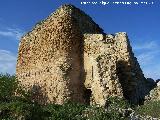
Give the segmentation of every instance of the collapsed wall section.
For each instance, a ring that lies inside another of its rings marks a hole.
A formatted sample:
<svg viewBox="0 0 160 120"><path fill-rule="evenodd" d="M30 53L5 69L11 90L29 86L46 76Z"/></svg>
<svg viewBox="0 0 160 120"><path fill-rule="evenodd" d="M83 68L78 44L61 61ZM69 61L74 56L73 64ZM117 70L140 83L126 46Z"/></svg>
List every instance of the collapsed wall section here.
<svg viewBox="0 0 160 120"><path fill-rule="evenodd" d="M146 80L138 62L136 57L135 57L133 53L132 48L130 45L130 43L128 37L126 33L118 33L115 35L115 39L117 62L117 74L119 78L119 80L122 86L123 92L124 97L129 100L133 103L136 104L138 104L144 101L144 98L146 94L146 89L145 82Z"/></svg>
<svg viewBox="0 0 160 120"><path fill-rule="evenodd" d="M98 34L85 34L84 36L85 40L84 50L84 67L86 75L85 80L85 86L86 88L91 90L92 92L91 98L90 99L90 103L93 104L98 104L104 106L106 103L107 98L110 96L123 96L122 92L123 92L120 84L118 76L116 74L116 58L115 54L116 50L114 48L115 45L114 44L115 40L114 40L112 35Z"/></svg>
<svg viewBox="0 0 160 120"><path fill-rule="evenodd" d="M87 89L91 89L92 93L91 101L94 101L99 104L104 105L108 96L122 96L131 102L131 103L138 104L143 101L146 94L145 79L141 69L136 58L135 58L126 33L116 33L115 35L97 34L85 34L84 36L85 40L84 59L84 66L86 74L85 83L85 85Z"/></svg>

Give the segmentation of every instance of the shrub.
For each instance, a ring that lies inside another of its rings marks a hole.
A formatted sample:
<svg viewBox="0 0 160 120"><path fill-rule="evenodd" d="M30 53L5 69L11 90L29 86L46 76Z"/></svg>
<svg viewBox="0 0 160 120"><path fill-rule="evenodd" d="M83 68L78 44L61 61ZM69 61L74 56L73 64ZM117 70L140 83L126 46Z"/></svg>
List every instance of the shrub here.
<svg viewBox="0 0 160 120"><path fill-rule="evenodd" d="M123 120L127 119L127 117L122 115L121 111L119 110L131 108L131 106L128 102L122 98L116 97L109 97L106 104L105 108L103 107L90 106L82 104L75 103L69 102L62 105L51 104L45 105L41 105L37 103L30 100L30 93L23 90L22 90L21 86L19 86L15 76L12 76L8 74L4 75L0 75L0 119L7 120L18 120L16 119L25 120L88 120L86 119L93 120ZM145 115L143 116L149 115L156 118L160 117L160 101L151 101L143 105L136 108L136 114Z"/></svg>
<svg viewBox="0 0 160 120"><path fill-rule="evenodd" d="M11 120L23 119L26 120L48 120L48 119L52 120L74 119L74 120L77 119L77 120L81 118L81 114L84 109L85 109L86 105L83 105L75 103L67 103L63 105L60 105L50 104L46 106L42 105L39 104L30 100L30 93L23 90L22 90L21 86L19 86L15 76L11 76L8 74L4 75L0 75L0 119L8 120L12 119Z"/></svg>
<svg viewBox="0 0 160 120"><path fill-rule="evenodd" d="M130 105L127 101L122 98L116 97L109 97L107 100L107 102L105 108L103 107L99 107L93 106L88 108L84 111L84 115L88 118L86 119L95 120L124 120L126 119L122 114L120 110L122 109L126 109L130 107Z"/></svg>
<svg viewBox="0 0 160 120"><path fill-rule="evenodd" d="M43 106L40 105L35 103L27 103L23 101L14 101L16 102L2 103L0 105L0 110L2 111L0 117L0 119L7 119L11 118L15 120L19 119L30 120L43 120L48 117L49 114L47 110L46 112L44 108L43 110Z"/></svg>
<svg viewBox="0 0 160 120"><path fill-rule="evenodd" d="M123 98L118 97L114 96L116 97L109 97L107 100L107 101L106 107L109 107L106 109L116 110L117 108L120 109L126 109L131 107L131 105L128 101Z"/></svg>
<svg viewBox="0 0 160 120"><path fill-rule="evenodd" d="M82 115L82 113L86 108L87 106L82 104L67 102L69 103L65 103L64 105L59 105L51 104L46 106L45 109L46 110L52 115L48 118L51 120L82 120L84 119Z"/></svg>
<svg viewBox="0 0 160 120"><path fill-rule="evenodd" d="M160 101L150 101L141 106L137 107L136 112L136 113L144 116L148 115L156 118L160 118Z"/></svg>
<svg viewBox="0 0 160 120"><path fill-rule="evenodd" d="M0 74L0 102L6 101L6 102L10 100L11 100L12 96L13 98L16 90L17 90L18 86L18 84L16 80L15 76L12 76L8 74L4 75Z"/></svg>
<svg viewBox="0 0 160 120"><path fill-rule="evenodd" d="M85 118L89 119L90 120L121 120L124 118L121 118L120 113L119 115L118 111L107 111L102 107L98 107L92 106L94 107L91 107L85 110L83 114L84 114Z"/></svg>

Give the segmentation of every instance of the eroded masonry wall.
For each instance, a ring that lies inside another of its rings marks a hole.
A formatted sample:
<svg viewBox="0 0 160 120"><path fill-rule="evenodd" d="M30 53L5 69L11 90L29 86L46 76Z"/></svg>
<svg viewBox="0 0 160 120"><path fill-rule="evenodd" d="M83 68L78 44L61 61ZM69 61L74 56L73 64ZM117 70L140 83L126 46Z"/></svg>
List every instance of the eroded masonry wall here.
<svg viewBox="0 0 160 120"><path fill-rule="evenodd" d="M52 21L51 22L47 21L44 25L38 27L34 30L23 37L20 45L19 52L17 68L17 72L18 78L21 82L24 87L34 89L33 91L36 91L34 97L38 97L36 99L42 103L51 102L62 103L68 99L72 99L72 97L78 101L82 101L82 93L80 88L82 84L80 80L81 62L80 59L81 59L80 48L81 35L77 29L75 24L70 25L72 21L71 17L65 14L60 16ZM72 92L74 92L76 96L71 96Z"/></svg>
<svg viewBox="0 0 160 120"><path fill-rule="evenodd" d="M87 89L91 89L92 93L90 102L93 102L103 105L105 104L107 97L112 96L123 96L127 99L133 103L138 104L143 100L146 93L145 80L144 76L136 58L135 58L127 36L126 33L116 33L115 35L97 34L85 34L84 61L84 66L86 74L85 81L85 85Z"/></svg>
<svg viewBox="0 0 160 120"><path fill-rule="evenodd" d="M122 86L123 92L124 97L129 100L133 103L138 104L144 101L144 98L148 91L145 85L146 80L138 62L136 57L135 57L133 53L132 48L130 45L130 43L128 37L126 33L117 33L115 36L115 43L117 47L116 48L117 64L117 74L119 78L119 80Z"/></svg>
<svg viewBox="0 0 160 120"><path fill-rule="evenodd" d="M115 46L115 40L112 35L94 34L85 34L84 36L85 40L84 53L84 66L86 74L85 81L85 86L86 88L91 90L92 92L90 100L91 104L94 104L105 105L108 96L123 96L122 92L123 92L117 75L116 74L116 59L117 59L115 55L116 51Z"/></svg>
<svg viewBox="0 0 160 120"><path fill-rule="evenodd" d="M83 93L84 89L84 83L83 79L84 75L83 54L83 43L82 39L83 37L82 32L99 32L103 31L91 20L91 18L86 15L78 9L72 6L68 5L64 5L59 8L56 12L43 21L38 23L33 29L33 30L22 37L19 47L18 59L17 64L16 70L16 74L20 83L26 90L30 90L32 92L33 100L37 101L42 104L51 103L56 103L61 104L68 101L68 100L80 102L84 102L84 97ZM82 27L82 25L83 24L86 26Z"/></svg>
<svg viewBox="0 0 160 120"><path fill-rule="evenodd" d="M124 97L133 103L137 104L141 102L149 89L145 88L146 80L136 58L135 58L126 33L117 33L114 35L105 34L101 28L87 15L82 11L71 5L63 5L46 19L38 23L30 32L23 36L20 42L19 49L16 71L16 74L20 83L26 90L30 90L32 94L32 100L38 101L38 102L43 104L50 103L55 103L62 104L69 100L78 102L105 105L106 101L109 96L117 96Z"/></svg>

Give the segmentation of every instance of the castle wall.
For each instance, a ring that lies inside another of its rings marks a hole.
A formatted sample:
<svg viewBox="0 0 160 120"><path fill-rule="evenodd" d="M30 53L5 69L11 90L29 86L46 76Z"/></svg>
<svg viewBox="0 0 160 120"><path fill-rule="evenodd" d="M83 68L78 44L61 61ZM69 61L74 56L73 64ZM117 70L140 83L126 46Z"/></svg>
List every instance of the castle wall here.
<svg viewBox="0 0 160 120"><path fill-rule="evenodd" d="M63 5L46 19L36 25L32 31L23 36L20 42L19 49L16 71L17 77L21 84L26 90L30 90L32 94L32 99L42 104L51 103L55 103L62 104L68 101L72 101L84 103L98 104L102 106L106 104L107 97L114 96L124 97L133 103L137 104L143 101L146 91L145 84L146 80L138 63L136 58L135 58L126 33L117 33L114 35L106 35L103 31L90 17L80 10L71 5Z"/></svg>
<svg viewBox="0 0 160 120"><path fill-rule="evenodd" d="M46 19L36 25L31 32L27 33L26 35L22 37L19 47L19 51L16 70L16 74L20 83L26 90L30 90L33 95L33 100L37 101L43 104L48 103L56 103L61 104L69 100L79 102L84 102L83 93L84 88L83 81L84 74L83 61L83 48L84 44L82 39L83 37L82 32L102 32L102 30L93 22L91 18L78 9L71 6L64 6L66 5L60 7L57 11Z"/></svg>
<svg viewBox="0 0 160 120"><path fill-rule="evenodd" d="M104 105L107 98L107 97L112 96L123 96L127 99L133 103L137 104L143 100L146 93L145 92L145 79L141 69L133 53L127 36L126 33L116 33L114 37L114 35L98 34L84 34L85 38L84 61L84 66L86 74L85 83L86 88L91 89L92 93L92 100L99 104Z"/></svg>
<svg viewBox="0 0 160 120"><path fill-rule="evenodd" d="M146 95L146 89L145 82L146 80L142 71L140 67L136 57L135 58L132 50L132 46L131 48L128 37L126 33L117 33L115 36L115 43L117 47L114 48L116 48L117 64L117 74L119 78L120 82L122 86L123 92L124 97L129 100L133 103L137 104L144 100L144 96Z"/></svg>
<svg viewBox="0 0 160 120"><path fill-rule="evenodd" d="M51 21L48 19L44 25L38 27L34 30L25 36L23 38L20 45L19 52L17 68L17 72L18 78L24 86L26 88L31 88L37 86L40 90L37 91L37 95L41 103L45 103L47 99L47 102L55 102L61 104L68 99L72 99L72 97L78 101L82 101L82 91L80 77L81 63L80 59L81 59L80 47L81 35L77 29L75 24L70 25L73 21L71 17L67 14L63 14L62 16L59 16ZM39 92L44 93L44 95L39 96ZM76 97L72 96L72 92L76 94ZM43 99L42 96L47 97L46 99Z"/></svg>
<svg viewBox="0 0 160 120"><path fill-rule="evenodd" d="M106 105L105 104L108 96L123 96L121 86L119 82L119 80L116 74L116 59L115 54L116 50L114 48L114 40L111 35L95 34L85 34L84 36L85 40L84 53L84 66L86 74L85 81L85 85L87 89L91 89L92 93L90 101L91 101L91 105L92 104ZM107 38L108 36L108 40Z"/></svg>

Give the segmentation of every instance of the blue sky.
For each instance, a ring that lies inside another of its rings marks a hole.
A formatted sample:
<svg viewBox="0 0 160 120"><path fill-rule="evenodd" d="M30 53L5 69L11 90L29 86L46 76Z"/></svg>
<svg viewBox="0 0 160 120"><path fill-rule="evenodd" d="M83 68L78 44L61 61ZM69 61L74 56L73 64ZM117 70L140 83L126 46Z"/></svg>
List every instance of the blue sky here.
<svg viewBox="0 0 160 120"><path fill-rule="evenodd" d="M15 70L17 55L19 41L21 36L31 29L36 23L45 18L57 9L61 5L65 3L70 3L81 9L91 16L96 23L102 28L103 28L106 33L127 32L136 57L137 57L143 71L146 77L150 77L156 79L160 78L160 48L159 50L160 42L160 2L154 0L136 0L139 2L143 2L147 1L149 4L139 4L137 5L133 4L131 5L113 4L114 0L104 0L103 2L111 2L107 5L97 4L96 5L90 4L81 4L81 2L85 2L87 1L91 2L95 1L100 3L102 0L1 0L0 3L0 72L5 73L7 72L13 74L15 73ZM119 2L124 2L128 1L133 3L135 0L115 0Z"/></svg>

